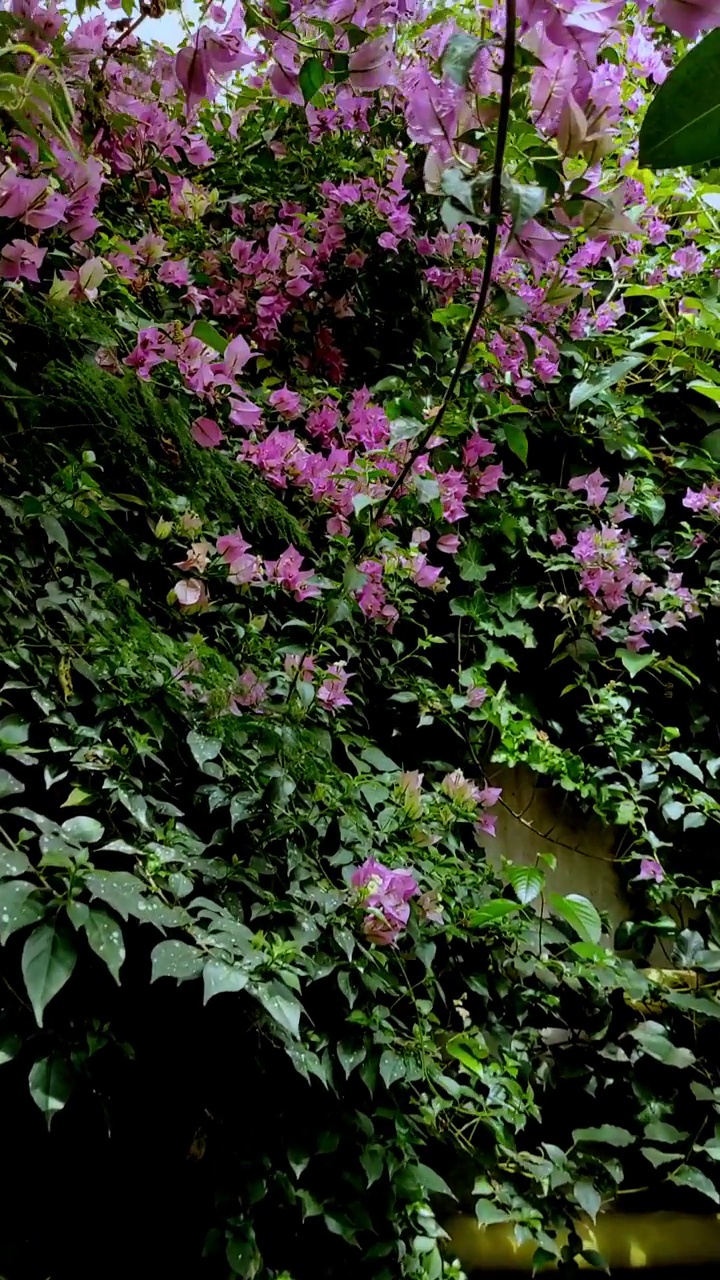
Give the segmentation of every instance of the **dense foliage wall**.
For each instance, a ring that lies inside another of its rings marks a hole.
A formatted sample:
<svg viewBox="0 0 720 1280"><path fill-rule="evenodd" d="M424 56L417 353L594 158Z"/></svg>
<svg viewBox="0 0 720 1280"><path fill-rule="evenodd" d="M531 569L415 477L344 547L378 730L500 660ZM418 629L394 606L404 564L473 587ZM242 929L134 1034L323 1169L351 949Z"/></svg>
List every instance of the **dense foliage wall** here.
<svg viewBox="0 0 720 1280"><path fill-rule="evenodd" d="M583 1246L571 1223L627 1196L626 1207L717 1205L719 886L714 844L720 808L718 717L719 187L711 167L689 178L639 167L638 126L646 107L652 167L715 158L662 152L672 132L693 140L692 101L671 98L684 44L720 20L711 3L644 7L579 3L443 9L396 3L213 5L177 57L136 37L160 6L113 19L13 0L0 57L0 276L1 649L0 1049L6 1180L0 1270L10 1280L126 1273L293 1278L460 1275L441 1224L459 1207L535 1242L535 1265L575 1266ZM551 859L538 832L536 865L492 868L482 849L506 800L483 774L492 764L528 766L619 831L618 862L632 909L616 935L586 896L545 891ZM669 988L646 963L658 940L677 975Z"/></svg>

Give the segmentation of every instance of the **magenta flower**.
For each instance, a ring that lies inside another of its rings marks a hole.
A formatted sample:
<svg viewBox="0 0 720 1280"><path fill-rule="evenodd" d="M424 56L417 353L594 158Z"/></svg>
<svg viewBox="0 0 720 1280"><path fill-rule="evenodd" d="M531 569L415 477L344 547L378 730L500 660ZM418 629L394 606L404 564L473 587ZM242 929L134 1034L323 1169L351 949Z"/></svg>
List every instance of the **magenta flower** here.
<svg viewBox="0 0 720 1280"><path fill-rule="evenodd" d="M388 36L362 43L349 57L350 83L354 90L369 91L378 89L391 83L393 74L393 57L392 50Z"/></svg>
<svg viewBox="0 0 720 1280"><path fill-rule="evenodd" d="M664 869L657 859L651 858L642 858L640 865L640 871L634 879L640 881L651 881L661 885L665 877Z"/></svg>
<svg viewBox="0 0 720 1280"><path fill-rule="evenodd" d="M437 551L445 554L454 555L458 551L460 544L460 537L456 534L445 534L438 538L436 544Z"/></svg>
<svg viewBox="0 0 720 1280"><path fill-rule="evenodd" d="M487 689L473 685L469 685L466 696L466 705L472 709L482 706L487 696Z"/></svg>
<svg viewBox="0 0 720 1280"><path fill-rule="evenodd" d="M325 709L333 713L341 707L351 705L351 700L344 691L349 676L344 670L344 663L339 662L330 665L327 670L326 677L318 689L317 699L324 705Z"/></svg>
<svg viewBox="0 0 720 1280"><path fill-rule="evenodd" d="M720 26L720 3L716 0L662 0L655 8L655 17L688 40L693 40L703 31Z"/></svg>
<svg viewBox="0 0 720 1280"><path fill-rule="evenodd" d="M572 493L584 489L586 493L586 498L588 505L598 507L602 505L607 495L609 483L598 469L590 474L573 477L569 482L568 488Z"/></svg>
<svg viewBox="0 0 720 1280"><path fill-rule="evenodd" d="M191 434L194 441L202 448L217 448L225 438L223 433L217 423L212 419L205 417L197 417L191 427Z"/></svg>
<svg viewBox="0 0 720 1280"><path fill-rule="evenodd" d="M293 420L300 416L302 409L302 400L299 394L290 390L286 385L271 393L268 399L269 404L287 420Z"/></svg>
<svg viewBox="0 0 720 1280"><path fill-rule="evenodd" d="M363 928L367 939L380 945L394 945L409 921L409 899L419 893L419 887L410 869L391 870L371 856L351 874L351 884L358 892L358 900L365 907L370 909L364 920Z"/></svg>
<svg viewBox="0 0 720 1280"><path fill-rule="evenodd" d="M44 260L47 250L33 245L25 240L15 239L9 244L5 245L0 253L0 276L7 280L17 280L24 279L34 283L39 283L38 269Z"/></svg>

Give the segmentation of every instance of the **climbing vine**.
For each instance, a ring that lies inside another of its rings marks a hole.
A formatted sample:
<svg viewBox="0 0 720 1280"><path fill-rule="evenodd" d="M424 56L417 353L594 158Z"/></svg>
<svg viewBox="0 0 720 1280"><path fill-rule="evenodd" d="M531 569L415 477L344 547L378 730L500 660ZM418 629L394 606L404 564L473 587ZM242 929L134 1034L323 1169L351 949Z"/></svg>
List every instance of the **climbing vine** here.
<svg viewBox="0 0 720 1280"><path fill-rule="evenodd" d="M718 208L714 142L682 87L716 46L714 5L519 4L420 6L409 0L211 5L177 52L151 39L162 5L107 4L111 15L12 0L0 49L0 466L2 470L0 885L2 1116L12 1178L0 1265L7 1278L146 1271L214 1277L461 1277L448 1224L458 1210L534 1244L536 1268L599 1261L575 1227L625 1195L636 1205L719 1203L717 1000L720 936L714 842L720 811L717 671L720 501ZM522 765L613 829L629 914L617 930L581 892L559 894L541 832L534 865L520 865L494 835L508 802L494 774Z"/></svg>

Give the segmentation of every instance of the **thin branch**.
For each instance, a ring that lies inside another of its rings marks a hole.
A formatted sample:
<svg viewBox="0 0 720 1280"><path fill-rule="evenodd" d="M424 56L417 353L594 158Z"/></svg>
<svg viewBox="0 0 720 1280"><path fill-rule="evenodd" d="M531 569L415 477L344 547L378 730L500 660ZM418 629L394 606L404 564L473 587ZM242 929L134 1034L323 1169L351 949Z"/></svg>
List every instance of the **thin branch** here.
<svg viewBox="0 0 720 1280"><path fill-rule="evenodd" d="M474 311L463 340L451 378L437 414L419 437L412 451L379 507L373 523L378 523L396 492L403 484L414 463L426 447L431 437L438 429L453 397L468 358L477 326L484 312L490 290L500 222L502 217L502 183L504 159L508 133L512 90L515 66L516 30L516 0L506 0L505 32L501 78L502 86L492 176L490 188L488 229L482 278Z"/></svg>

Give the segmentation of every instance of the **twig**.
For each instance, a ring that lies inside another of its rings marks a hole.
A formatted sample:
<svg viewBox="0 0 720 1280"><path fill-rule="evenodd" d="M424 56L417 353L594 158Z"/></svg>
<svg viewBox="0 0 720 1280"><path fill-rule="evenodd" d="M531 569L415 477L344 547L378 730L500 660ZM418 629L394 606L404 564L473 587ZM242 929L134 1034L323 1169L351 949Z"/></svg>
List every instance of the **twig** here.
<svg viewBox="0 0 720 1280"><path fill-rule="evenodd" d="M381 519L394 495L404 482L414 463L426 447L432 435L437 431L451 401L465 366L477 327L485 309L491 285L500 221L502 217L502 184L504 157L507 140L515 62L516 34L516 0L506 0L505 34L501 75L502 86L492 176L490 188L488 229L482 279L474 311L463 340L451 378L437 414L418 438L414 448L379 506L374 519L375 525Z"/></svg>

